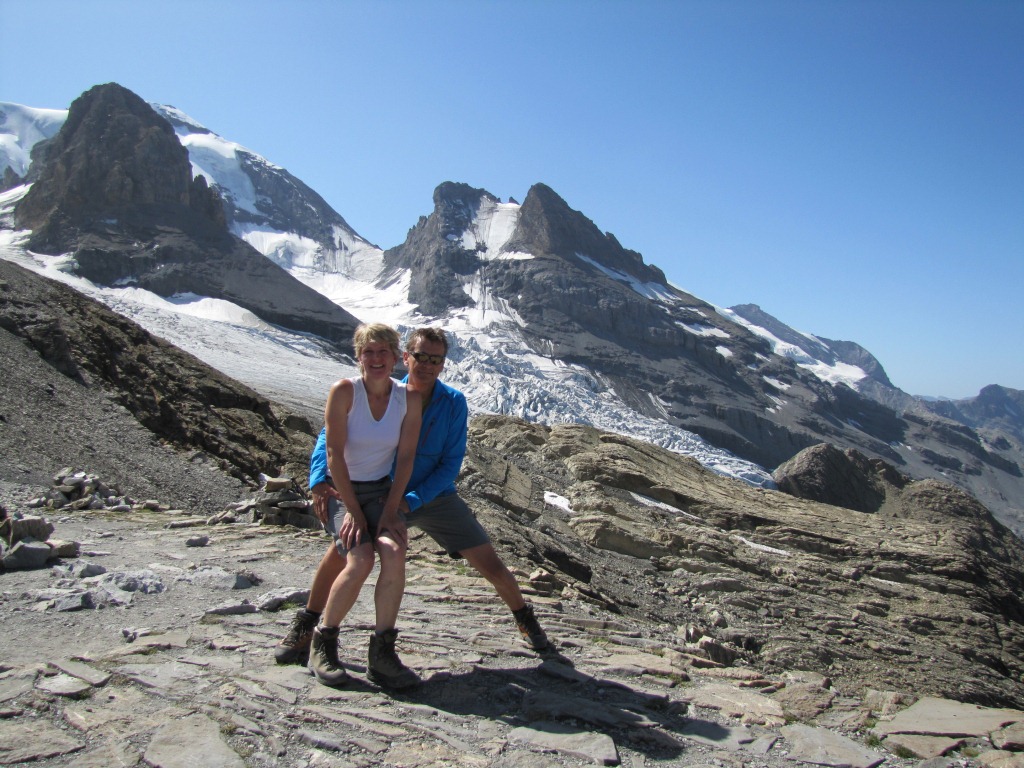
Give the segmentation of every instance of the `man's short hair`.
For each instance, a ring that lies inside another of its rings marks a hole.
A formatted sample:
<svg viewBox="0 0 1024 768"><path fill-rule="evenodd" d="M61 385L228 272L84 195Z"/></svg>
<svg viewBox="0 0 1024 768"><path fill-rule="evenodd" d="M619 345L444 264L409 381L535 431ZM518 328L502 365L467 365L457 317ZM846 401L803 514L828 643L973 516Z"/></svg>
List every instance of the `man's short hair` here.
<svg viewBox="0 0 1024 768"><path fill-rule="evenodd" d="M412 331L408 337L406 344L406 351L412 350L416 343L421 340L427 342L439 343L443 345L446 356L448 351L448 342L446 334L443 329L435 327L421 327Z"/></svg>

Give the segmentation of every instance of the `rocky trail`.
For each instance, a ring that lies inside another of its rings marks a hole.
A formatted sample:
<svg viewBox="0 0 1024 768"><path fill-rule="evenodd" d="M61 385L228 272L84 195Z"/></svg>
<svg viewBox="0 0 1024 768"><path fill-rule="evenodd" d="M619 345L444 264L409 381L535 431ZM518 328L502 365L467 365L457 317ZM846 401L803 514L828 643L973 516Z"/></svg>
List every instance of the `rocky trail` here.
<svg viewBox="0 0 1024 768"><path fill-rule="evenodd" d="M398 651L423 678L422 686L402 695L383 691L365 679L365 654L372 623L372 593L369 583L343 627L341 644L354 681L344 690L322 687L301 665L277 666L272 651L304 597L310 575L328 540L324 533L250 523L207 525L208 515L135 506L130 512L47 510L56 538L78 542L78 557L52 561L49 568L0 572L0 765L96 766L482 766L776 766L798 763L833 766L1024 766L1024 711L983 707L930 697L917 700L882 690L858 698L820 675L796 670L769 677L741 664L723 666L694 652L675 627L633 620L545 589L545 572L517 572L556 648L541 654L528 650L489 585L463 564L433 551L427 537L413 539Z"/></svg>

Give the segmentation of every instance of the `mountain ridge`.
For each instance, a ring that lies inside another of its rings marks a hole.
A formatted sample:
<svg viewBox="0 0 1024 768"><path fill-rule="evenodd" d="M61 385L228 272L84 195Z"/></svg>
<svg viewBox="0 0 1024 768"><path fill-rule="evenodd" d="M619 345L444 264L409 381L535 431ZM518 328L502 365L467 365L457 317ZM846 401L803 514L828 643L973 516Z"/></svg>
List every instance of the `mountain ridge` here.
<svg viewBox="0 0 1024 768"><path fill-rule="evenodd" d="M632 628L630 640L680 670L719 670L722 677L779 678L801 671L828 678L827 689L863 697L878 689L909 696L938 695L997 707L1024 702L1024 614L1018 597L1024 587L1024 545L973 498L948 483L912 480L881 462L848 452L807 450L780 477L780 485L793 485L796 494L765 490L710 472L693 459L631 438L578 424L547 426L497 414L473 417L459 489L489 532L504 560L525 569L535 601L571 602L591 618L617 617ZM30 500L55 489L53 461L69 461L121 484L125 493L161 491L161 499L186 504L167 524L159 513L141 511L170 537L193 534L170 527L201 525L211 536L245 543L274 534L253 532L233 498L239 477L252 486L261 474L285 472L302 482L313 431L272 404L87 297L6 261L0 263L0 342L9 360L8 383L0 392L0 466L0 498L16 518L31 515ZM60 510L61 520L80 515L93 531L122 524L120 513ZM822 477L828 492L847 484L870 502L857 506L845 495L825 504L818 496ZM101 610L56 616L61 623L87 627ZM168 441L152 446L136 434L141 422ZM549 629L570 657L576 651L559 623ZM270 572L280 567L278 548L260 548ZM243 525L229 525L217 511L227 501ZM14 611L22 622L40 621L35 611ZM273 633L262 633L263 652L269 656ZM116 343L117 334L131 336L135 344ZM52 416L70 424L54 431Z"/></svg>
<svg viewBox="0 0 1024 768"><path fill-rule="evenodd" d="M306 285L374 320L383 315L399 325L442 321L455 335L451 372L473 402L491 409L549 421L564 417L591 423L615 400L615 414L635 413L620 423L627 430L644 421L694 433L742 458L771 468L815 442L829 441L887 459L917 476L950 477L974 492L1010 520L1021 517L1020 440L997 423L989 434L956 420L967 417L957 409L941 413L888 385L882 365L855 343L811 339L777 321L773 326L788 342L743 317L741 311L720 309L665 282L663 273L572 208L545 184L534 185L522 204L502 202L489 192L450 181L437 186L433 212L411 228L405 242L383 252L361 239L341 247L332 220L317 195L313 200L314 218L294 222L295 233L275 231L265 210L261 224L247 219L238 202L256 197L230 191L235 175L222 169L206 170L229 207L224 219L253 226L247 239ZM528 374L538 382L552 366L541 358L579 370L531 396L515 380ZM565 386L582 385L578 409L567 403ZM235 148L236 168L255 168L257 155L241 156ZM190 141L182 135L195 120L178 115L179 141ZM203 162L194 149L190 155L194 169ZM302 186L292 184L288 194L305 194Z"/></svg>

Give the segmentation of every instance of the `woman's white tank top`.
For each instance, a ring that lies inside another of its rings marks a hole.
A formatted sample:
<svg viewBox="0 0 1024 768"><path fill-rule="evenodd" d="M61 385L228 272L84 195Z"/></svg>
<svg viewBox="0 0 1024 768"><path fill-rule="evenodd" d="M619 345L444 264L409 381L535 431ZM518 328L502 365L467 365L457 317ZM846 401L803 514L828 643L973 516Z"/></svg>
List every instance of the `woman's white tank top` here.
<svg viewBox="0 0 1024 768"><path fill-rule="evenodd" d="M387 409L380 421L374 419L370 409L362 377L351 378L354 386L353 402L348 417L347 440L344 455L351 481L366 481L377 480L390 474L397 450L402 424L407 411L406 385L393 381Z"/></svg>

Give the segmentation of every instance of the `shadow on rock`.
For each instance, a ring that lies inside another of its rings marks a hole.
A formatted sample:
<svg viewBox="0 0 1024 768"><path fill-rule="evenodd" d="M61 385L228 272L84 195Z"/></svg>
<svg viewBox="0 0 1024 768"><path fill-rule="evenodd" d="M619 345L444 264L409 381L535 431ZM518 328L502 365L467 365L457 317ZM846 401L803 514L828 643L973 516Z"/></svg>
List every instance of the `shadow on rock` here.
<svg viewBox="0 0 1024 768"><path fill-rule="evenodd" d="M647 755L651 760L676 758L694 745L680 737L700 733L702 741L727 743L732 737L731 730L712 722L686 717L687 703L633 688L625 684L598 679L577 671L556 652L552 652L534 669L506 668L478 668L470 672L452 675L441 673L425 680L419 688L402 694L401 698L454 715L491 718L510 725L548 734L602 734Z"/></svg>

